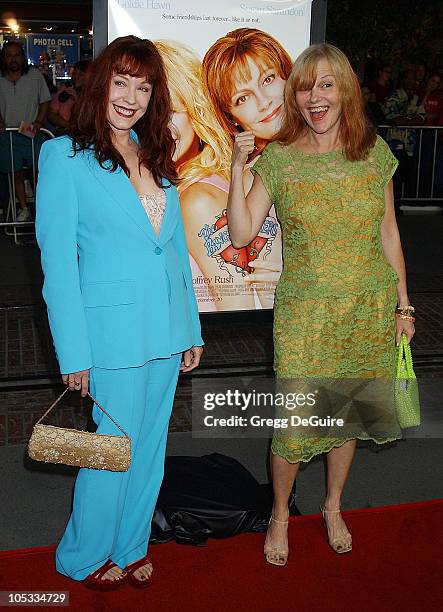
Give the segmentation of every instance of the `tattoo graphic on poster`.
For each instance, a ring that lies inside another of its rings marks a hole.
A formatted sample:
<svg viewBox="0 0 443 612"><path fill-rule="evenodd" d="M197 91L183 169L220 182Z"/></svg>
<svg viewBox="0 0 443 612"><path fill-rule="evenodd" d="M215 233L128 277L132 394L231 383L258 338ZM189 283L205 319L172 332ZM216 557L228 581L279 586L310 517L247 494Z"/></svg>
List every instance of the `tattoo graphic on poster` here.
<svg viewBox="0 0 443 612"><path fill-rule="evenodd" d="M240 249L231 244L226 214L230 175L230 160L235 134L242 131L251 131L255 137L256 149L249 159L243 176L245 195L251 188L254 178L250 169L279 128L284 111L284 87L292 66L292 61L309 43L311 4L310 0L274 0L245 3L229 0L212 5L203 0L177 0L165 3L140 2L132 4L122 0L108 0L109 40L131 33L154 41L161 55L166 68L173 107L171 130L176 141L175 164L180 178L179 193L197 301L201 312L272 308L275 289L282 269L281 234L273 205L254 241Z"/></svg>
<svg viewBox="0 0 443 612"><path fill-rule="evenodd" d="M225 208L212 225L205 224L198 235L203 239L207 254L207 256L215 258L221 270L226 270L231 277L234 272L243 276L252 272L248 265L250 262L255 260L264 248L264 260L271 253L272 247L272 243L277 235L278 227L276 219L267 217L258 235L246 247L238 248L233 247L230 241L227 225L226 209Z"/></svg>

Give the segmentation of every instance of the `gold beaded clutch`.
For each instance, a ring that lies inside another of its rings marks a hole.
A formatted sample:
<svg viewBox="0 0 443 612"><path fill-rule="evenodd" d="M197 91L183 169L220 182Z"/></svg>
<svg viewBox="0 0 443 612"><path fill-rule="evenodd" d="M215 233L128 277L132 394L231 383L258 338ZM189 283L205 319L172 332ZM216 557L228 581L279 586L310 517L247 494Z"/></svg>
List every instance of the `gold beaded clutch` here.
<svg viewBox="0 0 443 612"><path fill-rule="evenodd" d="M73 429L41 424L40 423L68 391L68 387L55 401L34 426L28 445L28 454L34 460L88 468L115 471L127 471L130 465L131 457L131 441L128 435L105 409L88 392L88 395L93 401L113 422L123 434L122 436L95 433Z"/></svg>

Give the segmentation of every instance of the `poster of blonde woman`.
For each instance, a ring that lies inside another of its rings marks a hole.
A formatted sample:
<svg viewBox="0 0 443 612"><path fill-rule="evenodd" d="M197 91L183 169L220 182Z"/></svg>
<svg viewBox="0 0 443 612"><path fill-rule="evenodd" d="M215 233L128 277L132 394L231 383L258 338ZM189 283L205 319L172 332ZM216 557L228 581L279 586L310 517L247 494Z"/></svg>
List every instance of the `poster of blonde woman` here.
<svg viewBox="0 0 443 612"><path fill-rule="evenodd" d="M231 152L235 134L242 131L253 131L257 148L249 159L244 174L244 189L247 194L252 184L251 168L279 128L284 108L284 88L294 59L309 43L311 2L278 1L241 3L228 0L214 4L198 0L155 3L149 0L132 3L119 0L110 0L108 8L108 40L130 33L153 40L165 64L174 111L171 120L171 130L176 142L175 163L180 178L179 195L193 275L194 288L200 312L248 310L272 308L275 289L282 269L280 228L273 206L257 236L244 248L234 248L231 243L226 215L226 207L229 188Z"/></svg>

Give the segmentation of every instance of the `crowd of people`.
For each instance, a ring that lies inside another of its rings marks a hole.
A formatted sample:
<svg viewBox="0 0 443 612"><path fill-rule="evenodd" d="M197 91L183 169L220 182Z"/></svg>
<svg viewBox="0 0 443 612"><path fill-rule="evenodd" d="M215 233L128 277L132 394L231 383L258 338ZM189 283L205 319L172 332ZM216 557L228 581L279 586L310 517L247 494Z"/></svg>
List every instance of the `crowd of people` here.
<svg viewBox="0 0 443 612"><path fill-rule="evenodd" d="M389 64L382 64L377 72L377 77L371 81L365 81L362 85L362 91L365 101L367 113L375 125L387 123L395 119L398 124L407 125L412 119L420 125L443 125L443 88L441 71L437 69L428 70L425 64L421 62L414 67L407 68L400 73L396 84L392 78L393 70Z"/></svg>
<svg viewBox="0 0 443 612"><path fill-rule="evenodd" d="M27 195L25 189L25 180L32 165L33 150L31 144L31 138L34 145L34 155L38 156L40 148L44 138L40 131L45 122L51 96L44 78L39 70L29 66L22 46L16 42L8 42L3 45L0 55L0 133L0 173L14 173L15 194L19 207L17 221L28 221L31 216L27 203ZM19 128L19 132L11 133L11 142L8 134L3 133L6 128Z"/></svg>
<svg viewBox="0 0 443 612"><path fill-rule="evenodd" d="M40 128L44 128L55 135L61 135L68 128L71 112L80 90L89 64L87 60L79 61L72 67L71 84L55 87L38 68L29 64L24 50L21 44L15 41L8 41L3 45L0 54L0 171L3 175L3 193L7 190L4 178L7 173L13 173L17 207L16 222L28 222L32 217L28 202L30 194L29 187L33 182L33 159L37 162L41 146L49 135ZM4 133L7 128L19 128L10 135ZM7 199L7 193L2 194L2 200Z"/></svg>
<svg viewBox="0 0 443 612"><path fill-rule="evenodd" d="M377 77L371 81L363 83L361 87L367 116L371 123L376 126L389 125L389 129L380 130L400 164L395 183L397 196L401 195L399 190L404 186L405 194L411 196L418 193L419 197L429 197L431 193L432 170L434 167L434 195L443 190L443 139L439 134L436 140L434 130L411 129L406 126L433 127L443 126L443 87L441 70L435 69L429 70L424 62L419 62L414 66L406 69L400 73L396 85L392 79L393 69L389 64L381 64L377 72ZM436 146L434 160L434 141ZM420 185L416 184L420 176ZM418 157L419 148L421 164Z"/></svg>

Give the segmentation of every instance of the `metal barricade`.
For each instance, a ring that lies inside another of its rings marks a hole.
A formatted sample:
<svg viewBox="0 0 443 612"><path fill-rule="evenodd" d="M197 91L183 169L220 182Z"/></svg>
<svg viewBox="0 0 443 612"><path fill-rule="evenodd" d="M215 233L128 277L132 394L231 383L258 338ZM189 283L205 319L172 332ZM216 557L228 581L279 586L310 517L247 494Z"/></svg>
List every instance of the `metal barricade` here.
<svg viewBox="0 0 443 612"><path fill-rule="evenodd" d="M379 125L377 129L382 137L389 141L389 130L410 130L415 132L415 141L414 154L410 158L413 175L408 177L408 183L414 187L408 191L405 187L405 180L402 181L400 194L396 194L396 200L398 204L407 202L428 203L434 203L443 202L443 126L432 126L400 125L396 126L386 125Z"/></svg>
<svg viewBox="0 0 443 612"><path fill-rule="evenodd" d="M34 235L34 220L18 221L17 198L15 179L14 147L13 134L18 132L18 128L12 128L8 127L5 134L9 134L9 149L11 165L11 171L8 172L8 189L9 193L6 212L4 220L0 222L0 226L5 227L5 233L14 237L15 244L20 244L20 238L24 236ZM22 167L23 169L32 171L32 186L28 183L28 189L25 188L26 198L27 204L35 204L35 198L37 178L37 169L34 139L29 138L31 151L31 165ZM49 138L54 138L54 134L45 128L41 128L38 132L44 134ZM29 230L26 230L29 226L33 228Z"/></svg>

